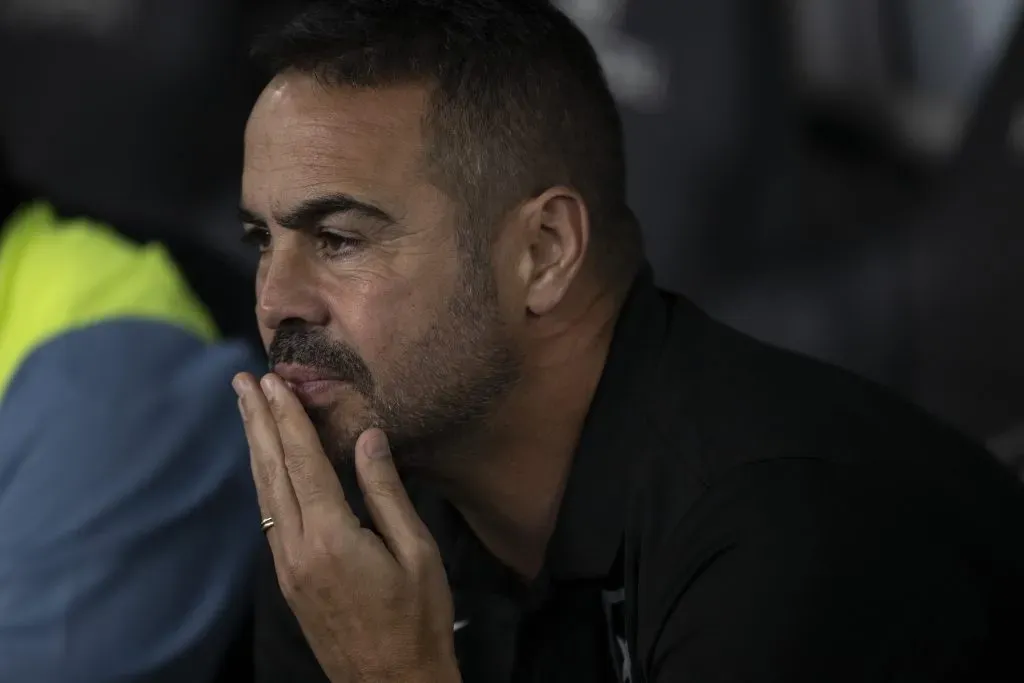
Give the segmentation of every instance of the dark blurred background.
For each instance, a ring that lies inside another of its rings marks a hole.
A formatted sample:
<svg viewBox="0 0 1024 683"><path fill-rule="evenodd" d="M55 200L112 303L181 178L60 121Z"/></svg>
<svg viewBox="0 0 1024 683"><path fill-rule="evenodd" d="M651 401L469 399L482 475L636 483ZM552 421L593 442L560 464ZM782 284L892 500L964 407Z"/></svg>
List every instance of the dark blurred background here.
<svg viewBox="0 0 1024 683"><path fill-rule="evenodd" d="M592 36L622 107L627 131L632 201L647 233L649 255L663 285L688 294L711 313L758 337L838 363L888 385L988 443L1008 461L1024 455L1024 243L1019 226L1024 215L1024 31L1018 26L1022 0L561 0L560 4ZM245 55L254 31L294 0L6 0L0 4L0 172L0 212L29 197L44 197L66 213L88 215L110 223L134 239L165 241L229 335L253 337L251 253L240 246L236 216L243 122L262 84Z"/></svg>

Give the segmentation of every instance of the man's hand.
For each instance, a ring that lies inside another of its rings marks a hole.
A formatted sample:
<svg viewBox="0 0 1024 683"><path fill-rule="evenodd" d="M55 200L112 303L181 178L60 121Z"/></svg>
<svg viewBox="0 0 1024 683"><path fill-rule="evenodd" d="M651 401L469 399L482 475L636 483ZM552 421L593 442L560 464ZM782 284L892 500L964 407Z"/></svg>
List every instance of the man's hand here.
<svg viewBox="0 0 1024 683"><path fill-rule="evenodd" d="M251 375L242 373L234 379L251 454L251 465L263 517L273 518L274 523L267 533L280 586L322 668L333 683L382 682L446 683L460 680L454 653L452 601L439 551L425 524L416 513L396 472L385 434L376 428L361 434L356 446L355 464L368 509L382 538L362 526L346 502L340 483L301 404L279 376L266 375L259 385Z"/></svg>

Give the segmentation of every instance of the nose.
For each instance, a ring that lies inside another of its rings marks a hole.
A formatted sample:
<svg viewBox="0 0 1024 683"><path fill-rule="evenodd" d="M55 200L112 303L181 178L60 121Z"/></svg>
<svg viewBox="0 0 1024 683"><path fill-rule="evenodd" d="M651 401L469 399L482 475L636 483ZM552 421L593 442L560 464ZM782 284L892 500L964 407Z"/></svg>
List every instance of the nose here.
<svg viewBox="0 0 1024 683"><path fill-rule="evenodd" d="M257 317L261 325L275 331L285 320L299 320L310 325L326 326L329 316L329 311L317 285L315 268L317 264L306 257L299 245L291 245L284 248L278 247L266 254L257 279Z"/></svg>

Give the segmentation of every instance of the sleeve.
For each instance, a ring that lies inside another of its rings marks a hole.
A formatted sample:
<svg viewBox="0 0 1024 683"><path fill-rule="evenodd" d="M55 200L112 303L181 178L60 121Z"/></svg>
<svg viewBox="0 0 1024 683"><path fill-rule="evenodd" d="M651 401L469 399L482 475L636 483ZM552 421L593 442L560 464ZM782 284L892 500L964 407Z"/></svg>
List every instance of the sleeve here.
<svg viewBox="0 0 1024 683"><path fill-rule="evenodd" d="M15 377L0 409L0 681L103 683L117 681L175 682L212 680L249 606L251 561L261 539L245 441L229 380L237 370L250 369L251 355L240 347L203 344L180 329L150 321L118 321L97 325L55 339L33 353Z"/></svg>
<svg viewBox="0 0 1024 683"><path fill-rule="evenodd" d="M659 605L668 605L650 633L645 665L649 681L659 683L724 682L737 683L917 681L952 680L983 646L986 624L975 582L942 542L943 521L925 515L925 506L902 494L880 471L869 477L814 459L755 464L712 490L678 526L661 551L659 566L676 570L664 578L650 577L653 587L646 603L653 614Z"/></svg>
<svg viewBox="0 0 1024 683"><path fill-rule="evenodd" d="M0 243L0 681L102 683L212 681L250 608L250 566L261 537L244 436L230 382L235 372L259 368L258 354L246 347L216 341L216 327L165 251L159 245L135 246L107 227L84 219L62 220L45 204L24 207L5 225Z"/></svg>

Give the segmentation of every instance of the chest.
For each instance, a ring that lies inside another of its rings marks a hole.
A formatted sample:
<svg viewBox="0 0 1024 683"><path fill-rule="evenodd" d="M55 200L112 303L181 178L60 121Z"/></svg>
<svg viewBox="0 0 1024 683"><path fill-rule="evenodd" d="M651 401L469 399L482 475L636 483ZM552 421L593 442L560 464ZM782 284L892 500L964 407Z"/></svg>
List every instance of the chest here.
<svg viewBox="0 0 1024 683"><path fill-rule="evenodd" d="M537 683L566 680L600 683L638 683L642 679L634 671L633 641L624 588L613 589L587 582L574 582L557 586L537 605L525 606L494 596L468 595L455 589L456 623L455 644L464 683Z"/></svg>
<svg viewBox="0 0 1024 683"><path fill-rule="evenodd" d="M628 606L632 603L624 590L608 590L604 587L582 584L560 587L538 605L526 608L502 596L488 595L452 589L455 608L454 639L463 683L550 683L554 681L579 681L589 683L643 683L635 642L634 618ZM279 591L267 591L258 603L255 645L256 683L286 681L301 683L327 683L325 677Z"/></svg>
<svg viewBox="0 0 1024 683"><path fill-rule="evenodd" d="M492 557L474 538L452 523L438 525L439 515L427 516L445 559L454 610L454 643L463 683L548 683L559 681L594 683L647 683L642 672L643 654L637 644L637 580L625 549L604 577L583 579L542 579L527 587ZM257 670L266 675L257 677L259 681L326 681L276 585L272 570L267 577L270 599L264 606L263 632L277 628L278 634L257 641Z"/></svg>

